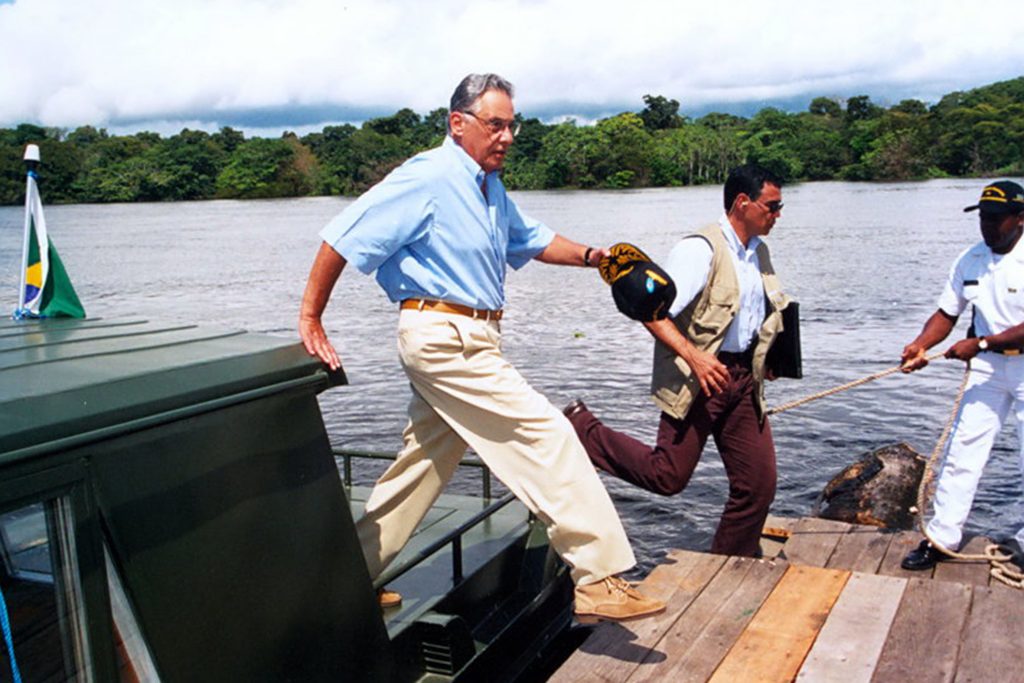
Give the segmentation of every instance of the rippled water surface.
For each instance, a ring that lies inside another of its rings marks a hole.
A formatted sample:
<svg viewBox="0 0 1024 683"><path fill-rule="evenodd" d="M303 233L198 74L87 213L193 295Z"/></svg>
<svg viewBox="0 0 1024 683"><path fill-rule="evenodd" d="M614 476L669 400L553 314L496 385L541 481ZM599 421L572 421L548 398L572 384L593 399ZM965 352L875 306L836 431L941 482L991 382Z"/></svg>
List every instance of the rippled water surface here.
<svg viewBox="0 0 1024 683"><path fill-rule="evenodd" d="M933 181L902 184L812 183L784 189L785 211L768 239L777 271L788 291L801 302L804 380L780 380L768 386L769 403L775 405L891 367L932 311L951 262L961 250L979 239L976 218L960 210L977 199L980 181ZM91 317L139 317L225 325L294 338L298 305L321 227L350 200L311 197L297 200L191 202L170 204L53 206L46 210L50 231ZM578 396L610 424L651 442L659 414L647 397L652 343L645 329L619 315L596 271L532 264L509 275L507 315L502 325L505 352L531 383L559 406ZM782 515L808 515L826 481L862 453L883 444L904 441L927 455L938 437L961 378L962 364L941 360L915 376L896 375L773 417L779 464L779 489L772 512ZM398 449L410 390L398 365L395 343L396 311L371 278L350 269L343 276L326 315L326 325L340 351L351 385L322 394L321 403L332 441L338 446L385 451ZM516 193L521 208L573 239L596 245L630 240L660 260L680 236L718 218L722 206L719 187L632 191ZM646 573L670 547L707 548L725 499L727 480L711 443L689 486L680 496L660 497L605 476ZM1000 437L976 499L968 530L999 536L1012 533L1021 520L1017 435L1008 424ZM1 207L0 216L0 291L9 292L8 309L15 306L23 216L19 208ZM471 475L454 483L460 490L476 486ZM373 470L361 474L366 483L376 475ZM965 320L954 334L962 337Z"/></svg>

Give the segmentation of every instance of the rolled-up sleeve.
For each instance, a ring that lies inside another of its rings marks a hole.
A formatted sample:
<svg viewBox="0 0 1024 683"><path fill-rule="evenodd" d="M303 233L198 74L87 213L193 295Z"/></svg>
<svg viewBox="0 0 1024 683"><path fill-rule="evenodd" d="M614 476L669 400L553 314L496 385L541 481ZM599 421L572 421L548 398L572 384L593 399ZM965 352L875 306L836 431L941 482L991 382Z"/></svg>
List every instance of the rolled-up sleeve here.
<svg viewBox="0 0 1024 683"><path fill-rule="evenodd" d="M519 269L544 250L551 243L555 235L554 231L539 221L533 219L521 212L515 202L507 199L507 213L509 222L508 243L506 254L507 263L514 269Z"/></svg>
<svg viewBox="0 0 1024 683"><path fill-rule="evenodd" d="M394 171L329 222L320 232L320 237L347 260L365 274L371 273L402 247L421 238L426 233L432 219L434 204L428 183L414 173L415 163L409 162Z"/></svg>

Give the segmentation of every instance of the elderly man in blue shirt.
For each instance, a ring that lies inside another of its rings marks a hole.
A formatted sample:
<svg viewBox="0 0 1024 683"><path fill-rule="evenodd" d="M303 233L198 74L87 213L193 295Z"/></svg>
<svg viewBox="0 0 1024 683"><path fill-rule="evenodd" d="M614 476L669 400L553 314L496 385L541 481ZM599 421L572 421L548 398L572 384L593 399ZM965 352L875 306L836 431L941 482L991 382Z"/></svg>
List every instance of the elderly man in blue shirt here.
<svg viewBox="0 0 1024 683"><path fill-rule="evenodd" d="M330 222L320 233L323 241L312 268L301 307L299 331L306 348L334 369L341 364L320 319L342 270L349 262L366 275L376 270L376 279L399 309L399 357L413 389L402 451L374 487L357 527L371 575L376 578L398 554L454 472L468 445L472 447L501 481L547 526L551 545L570 567L576 587L576 612L578 617L623 620L661 612L664 603L647 598L616 575L635 565L634 555L613 505L568 420L503 358L500 347L506 264L518 269L533 259L559 265L594 266L606 251L576 244L522 213L507 195L498 173L517 131L510 83L495 74L469 75L458 85L451 99L448 121L449 134L441 146L409 159Z"/></svg>

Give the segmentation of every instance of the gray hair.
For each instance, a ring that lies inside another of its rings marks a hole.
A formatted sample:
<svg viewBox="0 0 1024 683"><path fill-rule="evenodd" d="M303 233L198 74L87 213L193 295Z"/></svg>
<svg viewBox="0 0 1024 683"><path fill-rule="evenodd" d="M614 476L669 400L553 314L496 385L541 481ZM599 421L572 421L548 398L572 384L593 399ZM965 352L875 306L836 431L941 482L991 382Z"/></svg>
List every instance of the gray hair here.
<svg viewBox="0 0 1024 683"><path fill-rule="evenodd" d="M449 113L456 112L467 112L483 94L490 90L500 90L512 98L514 93L514 89L511 83L497 74L488 73L486 74L469 74L459 84L452 95L450 102Z"/></svg>

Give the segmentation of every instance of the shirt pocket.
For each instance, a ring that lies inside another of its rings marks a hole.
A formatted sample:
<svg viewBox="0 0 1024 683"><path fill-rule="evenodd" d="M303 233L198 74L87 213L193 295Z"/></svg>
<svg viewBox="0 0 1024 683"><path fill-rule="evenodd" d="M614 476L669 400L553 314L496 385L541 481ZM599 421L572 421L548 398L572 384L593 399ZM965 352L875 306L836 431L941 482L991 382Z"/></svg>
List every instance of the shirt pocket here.
<svg viewBox="0 0 1024 683"><path fill-rule="evenodd" d="M974 303L978 297L980 289L979 281L976 279L964 279L962 285L962 293L963 297L967 302Z"/></svg>

